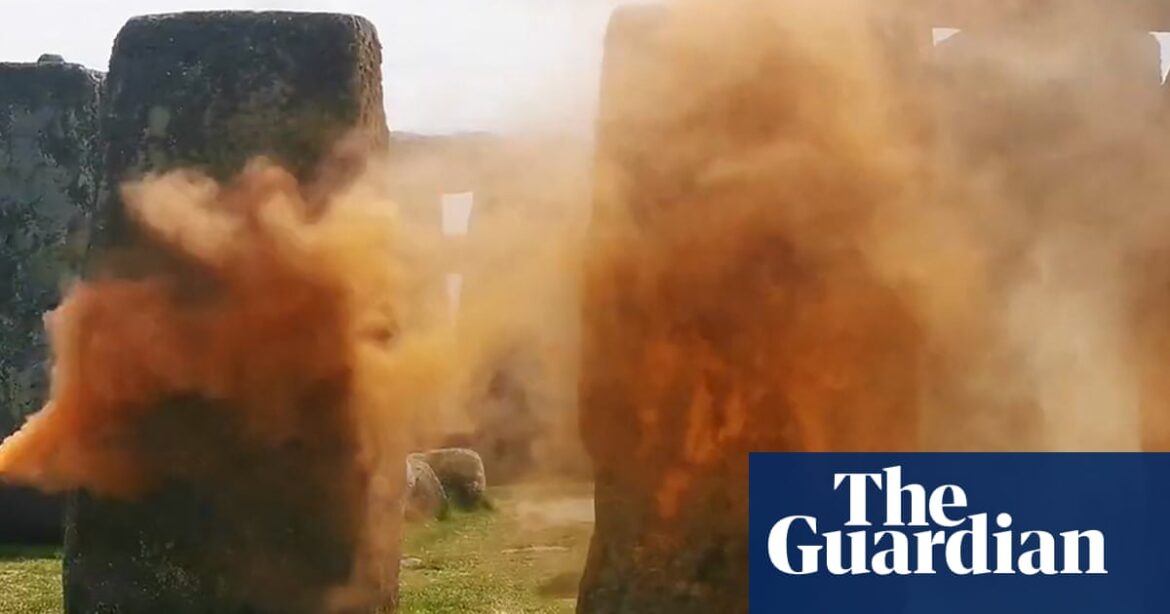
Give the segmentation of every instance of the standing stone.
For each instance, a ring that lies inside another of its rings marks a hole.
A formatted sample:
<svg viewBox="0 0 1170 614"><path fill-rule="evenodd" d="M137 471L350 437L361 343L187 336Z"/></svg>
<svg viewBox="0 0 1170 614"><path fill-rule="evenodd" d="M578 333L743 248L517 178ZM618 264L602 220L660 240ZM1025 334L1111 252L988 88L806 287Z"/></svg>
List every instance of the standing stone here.
<svg viewBox="0 0 1170 614"><path fill-rule="evenodd" d="M329 390L316 400L312 443L278 448L251 447L225 412L201 398L177 400L151 413L161 422L143 430L163 439L146 443L158 448L175 441L194 454L202 454L227 480L172 482L135 503L108 500L82 493L70 500L66 526L66 611L70 613L297 613L394 611L401 512L380 514L387 526L370 526L371 497L400 497L400 484L375 485L357 459L357 437L344 417L348 390ZM373 25L362 19L346 15L212 12L145 17L131 20L116 38L102 114L108 190L101 198L93 267L107 274L133 274L132 267L168 267L132 232L115 186L148 172L194 167L221 179L231 177L252 157L266 154L308 180L339 138L355 131L377 147L387 140L380 77L381 49ZM386 543L375 561L368 549L372 533ZM341 607L333 599L348 596Z"/></svg>
<svg viewBox="0 0 1170 614"><path fill-rule="evenodd" d="M578 603L580 614L746 614L748 605L748 453L755 451L895 451L915 448L920 336L903 302L829 232L806 224L810 237L787 226L781 208L802 206L783 195L810 189L807 176L821 172L865 194L882 179L881 170L846 156L815 157L811 174L800 173L807 161L761 167L767 146L787 141L797 149L825 134L830 142L846 129L841 124L786 122L793 108L822 102L848 117L849 102L821 94L840 84L785 80L794 61L782 42L787 33L749 15L722 15L709 21L723 30L695 32L696 15L675 17L672 9L646 6L618 10L609 26L600 111L595 205L584 289L580 402L582 436L595 466L596 524ZM831 186L816 207L865 207L855 196ZM747 51L722 37L743 27ZM734 64L750 56L753 70Z"/></svg>
<svg viewBox="0 0 1170 614"><path fill-rule="evenodd" d="M61 286L78 271L86 242L86 232L95 204L98 177L97 124L100 75L79 66L46 56L36 64L0 64L0 285L0 437L10 434L46 400L48 383L47 348L41 316L58 302ZM0 540L42 539L60 534L60 507L55 501L22 489L0 488Z"/></svg>

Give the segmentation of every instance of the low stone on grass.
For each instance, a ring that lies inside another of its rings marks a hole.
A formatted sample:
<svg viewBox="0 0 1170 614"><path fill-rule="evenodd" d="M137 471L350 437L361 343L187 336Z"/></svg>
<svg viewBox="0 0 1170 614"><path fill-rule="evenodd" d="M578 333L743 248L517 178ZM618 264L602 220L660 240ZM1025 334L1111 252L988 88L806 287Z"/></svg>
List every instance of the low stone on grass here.
<svg viewBox="0 0 1170 614"><path fill-rule="evenodd" d="M427 464L433 469L446 492L451 504L463 510L490 509L493 507L485 496L487 485L483 460L477 452L463 448L447 448L429 451L422 455Z"/></svg>

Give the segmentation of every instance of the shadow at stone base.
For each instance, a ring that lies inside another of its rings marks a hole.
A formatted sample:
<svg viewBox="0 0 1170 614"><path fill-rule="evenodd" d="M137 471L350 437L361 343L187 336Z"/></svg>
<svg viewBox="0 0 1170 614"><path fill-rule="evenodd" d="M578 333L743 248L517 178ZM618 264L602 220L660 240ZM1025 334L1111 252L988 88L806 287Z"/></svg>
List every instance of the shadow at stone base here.
<svg viewBox="0 0 1170 614"><path fill-rule="evenodd" d="M30 489L0 486L0 544L19 545L61 545L63 537L63 497L44 495Z"/></svg>

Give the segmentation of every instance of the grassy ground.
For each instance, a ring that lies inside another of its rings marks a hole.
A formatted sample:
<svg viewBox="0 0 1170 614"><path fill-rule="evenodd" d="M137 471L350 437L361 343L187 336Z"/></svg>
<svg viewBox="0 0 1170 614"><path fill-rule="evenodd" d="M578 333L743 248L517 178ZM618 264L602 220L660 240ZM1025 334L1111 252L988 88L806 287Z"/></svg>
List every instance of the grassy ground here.
<svg viewBox="0 0 1170 614"><path fill-rule="evenodd" d="M449 520L411 529L407 534L404 557L418 559L418 569L403 569L401 611L405 614L459 614L568 613L574 610L578 579L584 563L591 526L592 509L587 490L570 487L528 487L495 490L492 495L498 511L454 516Z"/></svg>
<svg viewBox="0 0 1170 614"><path fill-rule="evenodd" d="M444 521L409 527L405 539L400 613L405 614L566 614L574 610L576 589L592 527L592 510L586 486L523 486L491 490L496 511L456 514ZM0 549L0 614L56 614L61 612L60 563L59 552L49 549Z"/></svg>
<svg viewBox="0 0 1170 614"><path fill-rule="evenodd" d="M51 549L7 548L0 545L0 612L7 614L48 614L61 612L61 576L59 552Z"/></svg>

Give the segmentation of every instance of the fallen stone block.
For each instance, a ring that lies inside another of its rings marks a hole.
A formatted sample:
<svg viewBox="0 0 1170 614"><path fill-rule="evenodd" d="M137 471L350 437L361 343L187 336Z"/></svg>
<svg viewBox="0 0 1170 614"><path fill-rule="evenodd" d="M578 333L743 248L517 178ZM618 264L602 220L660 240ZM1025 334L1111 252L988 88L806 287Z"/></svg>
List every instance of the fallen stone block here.
<svg viewBox="0 0 1170 614"><path fill-rule="evenodd" d="M452 504L466 510L489 506L490 505L486 499L486 476L482 459L474 450L458 448L448 448L426 452L423 456L440 480Z"/></svg>

